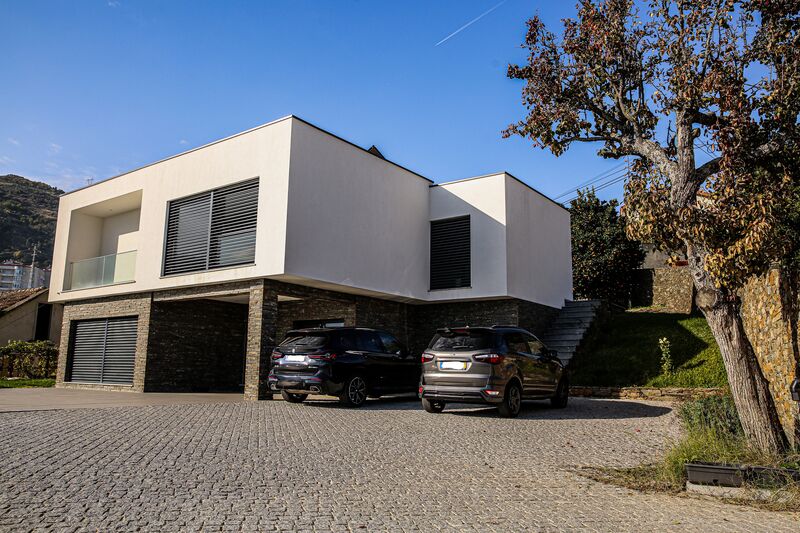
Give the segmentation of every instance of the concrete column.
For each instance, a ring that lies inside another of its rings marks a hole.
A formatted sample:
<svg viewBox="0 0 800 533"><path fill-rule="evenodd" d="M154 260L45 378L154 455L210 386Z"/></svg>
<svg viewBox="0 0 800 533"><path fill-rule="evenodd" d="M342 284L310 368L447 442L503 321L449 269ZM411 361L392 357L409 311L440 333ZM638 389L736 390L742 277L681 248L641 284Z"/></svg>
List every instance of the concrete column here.
<svg viewBox="0 0 800 533"><path fill-rule="evenodd" d="M248 323L245 368L245 379L244 396L246 400L260 400L273 398L268 389L267 377L270 369L271 353L276 341L278 307L277 302L277 292L269 280L260 280L253 283L249 292Z"/></svg>

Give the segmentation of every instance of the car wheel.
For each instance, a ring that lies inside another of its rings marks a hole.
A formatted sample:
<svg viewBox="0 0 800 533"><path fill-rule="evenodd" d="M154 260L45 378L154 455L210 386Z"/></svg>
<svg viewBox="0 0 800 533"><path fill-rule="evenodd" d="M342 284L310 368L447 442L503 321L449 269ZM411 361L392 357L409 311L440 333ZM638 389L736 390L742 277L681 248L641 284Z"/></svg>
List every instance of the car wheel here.
<svg viewBox="0 0 800 533"><path fill-rule="evenodd" d="M345 384L343 389L339 397L340 404L349 407L359 407L363 405L367 398L367 385L364 379L358 375L354 375Z"/></svg>
<svg viewBox="0 0 800 533"><path fill-rule="evenodd" d="M568 403L569 395L569 383L567 377L562 377L558 385L555 396L550 399L551 406L555 408L563 408L567 407Z"/></svg>
<svg viewBox="0 0 800 533"><path fill-rule="evenodd" d="M512 382L507 388L502 402L498 406L498 410L501 417L508 418L512 418L517 417L521 409L522 397L521 388L517 382Z"/></svg>
<svg viewBox="0 0 800 533"><path fill-rule="evenodd" d="M309 396L306 394L292 393L285 391L281 391L281 395L284 400L291 403L301 403Z"/></svg>
<svg viewBox="0 0 800 533"><path fill-rule="evenodd" d="M441 413L445 408L445 402L441 401L431 401L427 399L423 398L422 401L422 405L425 411L429 413Z"/></svg>

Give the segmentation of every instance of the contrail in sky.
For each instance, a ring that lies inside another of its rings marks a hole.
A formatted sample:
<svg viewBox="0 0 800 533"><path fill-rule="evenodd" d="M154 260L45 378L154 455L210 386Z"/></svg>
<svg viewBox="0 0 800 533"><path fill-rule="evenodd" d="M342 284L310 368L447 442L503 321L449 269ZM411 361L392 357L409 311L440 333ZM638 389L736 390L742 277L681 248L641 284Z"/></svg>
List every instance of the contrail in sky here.
<svg viewBox="0 0 800 533"><path fill-rule="evenodd" d="M470 26L485 16L489 14L504 4L508 0L504 0L499 3L472 20L467 23L435 44L435 46L439 46L451 38Z"/></svg>

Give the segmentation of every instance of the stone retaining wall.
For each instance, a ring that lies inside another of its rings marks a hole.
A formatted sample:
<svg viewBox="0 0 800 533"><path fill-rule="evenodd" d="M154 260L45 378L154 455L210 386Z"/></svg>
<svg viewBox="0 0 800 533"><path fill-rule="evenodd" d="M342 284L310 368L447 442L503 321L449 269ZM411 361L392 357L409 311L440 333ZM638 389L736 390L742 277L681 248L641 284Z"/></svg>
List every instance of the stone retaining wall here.
<svg viewBox="0 0 800 533"><path fill-rule="evenodd" d="M742 303L741 311L746 331L771 390L781 422L788 437L796 443L800 443L800 404L791 399L789 387L792 381L800 370L800 357L797 340L798 309L800 305L797 295L792 295L789 281L776 267L764 275L750 280L740 292Z"/></svg>
<svg viewBox="0 0 800 533"><path fill-rule="evenodd" d="M685 401L712 396L719 396L725 394L725 389L719 388L661 388L639 387L604 387L570 386L570 392L571 396L622 399L643 399L657 401Z"/></svg>
<svg viewBox="0 0 800 533"><path fill-rule="evenodd" d="M631 302L634 307L652 307L670 312L687 314L692 312L694 291L693 282L689 270L684 267L664 267L666 268L640 269L634 273L631 294Z"/></svg>

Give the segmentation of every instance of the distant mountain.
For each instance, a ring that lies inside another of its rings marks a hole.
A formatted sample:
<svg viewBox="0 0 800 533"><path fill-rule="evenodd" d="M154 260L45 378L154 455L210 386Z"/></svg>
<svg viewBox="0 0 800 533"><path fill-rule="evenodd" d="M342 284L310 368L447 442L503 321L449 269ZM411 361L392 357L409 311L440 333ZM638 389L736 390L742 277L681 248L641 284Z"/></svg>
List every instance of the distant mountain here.
<svg viewBox="0 0 800 533"><path fill-rule="evenodd" d="M18 260L25 263L30 263L34 244L38 243L36 262L37 266L50 266L51 264L59 197L64 191L41 182L33 181L17 175L0 175L0 261L10 259Z"/></svg>

